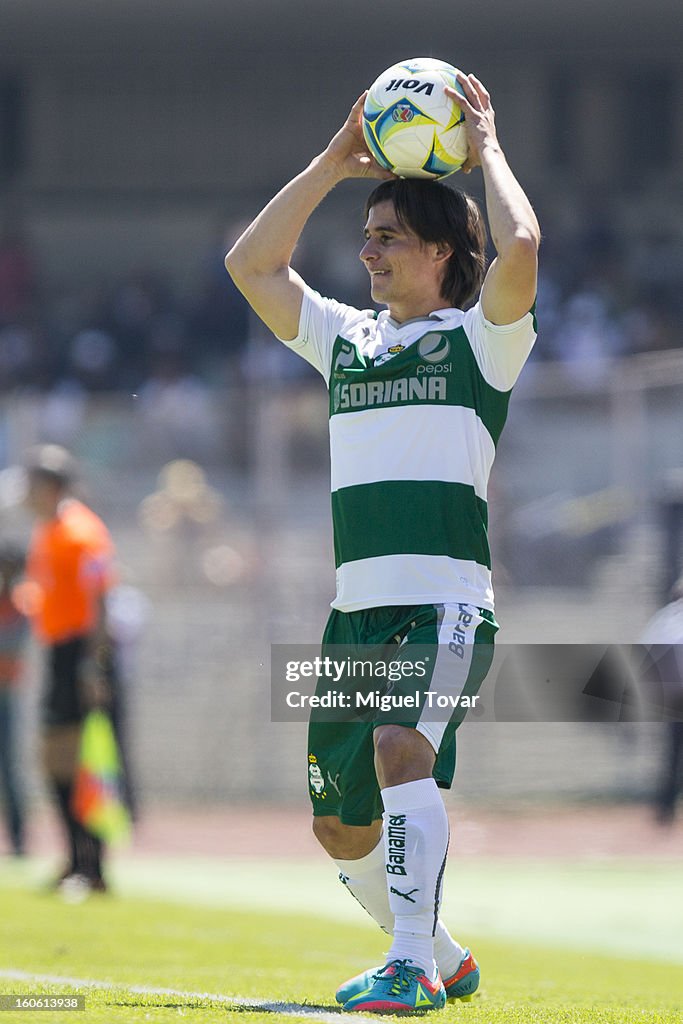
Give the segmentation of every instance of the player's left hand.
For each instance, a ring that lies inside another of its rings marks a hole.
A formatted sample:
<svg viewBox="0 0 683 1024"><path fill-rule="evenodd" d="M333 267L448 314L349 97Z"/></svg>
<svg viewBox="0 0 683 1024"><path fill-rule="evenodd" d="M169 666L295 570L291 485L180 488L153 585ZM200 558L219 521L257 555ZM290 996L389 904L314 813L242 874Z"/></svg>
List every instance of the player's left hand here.
<svg viewBox="0 0 683 1024"><path fill-rule="evenodd" d="M458 71L457 78L465 96L453 88L445 87L446 94L456 101L463 111L468 142L468 157L461 169L467 174L475 167L481 165L481 152L485 145L492 144L499 148L495 125L495 115L491 103L490 95L481 82L472 74L466 75Z"/></svg>

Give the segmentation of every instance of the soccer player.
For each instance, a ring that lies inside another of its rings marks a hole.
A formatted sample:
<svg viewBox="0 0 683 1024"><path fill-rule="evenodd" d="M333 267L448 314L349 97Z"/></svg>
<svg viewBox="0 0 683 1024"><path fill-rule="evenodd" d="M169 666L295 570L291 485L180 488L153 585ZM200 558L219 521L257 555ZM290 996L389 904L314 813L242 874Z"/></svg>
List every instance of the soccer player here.
<svg viewBox="0 0 683 1024"><path fill-rule="evenodd" d="M68 847L68 861L59 881L66 891L103 891L107 888L102 871L103 842L83 826L72 810L73 787L82 720L89 708L113 705L115 678L111 645L107 631L105 598L113 579L113 546L107 527L93 511L73 496L76 473L75 462L68 452L56 445L44 445L29 453L27 505L36 519L27 557L27 607L35 634L45 646L47 655L46 687L43 704L43 739L44 763L47 779L58 809Z"/></svg>
<svg viewBox="0 0 683 1024"><path fill-rule="evenodd" d="M475 694L489 665L495 625L487 533L487 481L513 386L535 341L534 305L540 232L536 218L499 145L489 93L474 75L458 75L465 99L446 89L464 110L469 148L465 171L481 165L485 184L486 208L496 256L486 272L484 223L474 200L441 182L396 179L375 164L364 143L360 123L364 95L357 100L347 120L325 149L264 208L227 255L225 266L254 309L276 336L320 371L329 385L332 492L337 591L323 641L323 655L330 645L372 645L405 656L411 645L432 649L432 667L413 721L310 722L308 762L315 835L339 867L341 880L393 940L384 967L372 969L341 986L336 995L346 1011L419 1012L442 1007L447 998L469 997L480 983L476 960L452 938L438 916L449 835L448 818L438 787L449 788L455 766L455 732L459 719L435 722L425 712L428 690L443 695ZM385 178L368 197L361 259L369 273L372 299L387 308L381 312L355 309L315 293L290 266L291 255L307 220L328 191L346 178ZM480 292L478 301L466 311L462 309Z"/></svg>

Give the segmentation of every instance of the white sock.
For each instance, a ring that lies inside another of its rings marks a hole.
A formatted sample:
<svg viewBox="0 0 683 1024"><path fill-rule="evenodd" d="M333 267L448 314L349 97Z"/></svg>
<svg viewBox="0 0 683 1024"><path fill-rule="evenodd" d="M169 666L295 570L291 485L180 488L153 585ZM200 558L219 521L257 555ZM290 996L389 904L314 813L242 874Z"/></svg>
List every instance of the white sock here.
<svg viewBox="0 0 683 1024"><path fill-rule="evenodd" d="M379 842L375 848L363 858L352 860L334 859L340 871L340 880L363 908L378 924L382 930L389 934L393 934L394 916L389 905L386 880L384 849L383 838Z"/></svg>
<svg viewBox="0 0 683 1024"><path fill-rule="evenodd" d="M394 915L389 904L383 835L376 847L363 858L352 860L334 859L340 871L340 879L350 893L362 907L375 921L384 932L393 936L394 928ZM450 934L443 923L439 918L434 939L434 958L441 974L444 979L450 978L457 972L464 956L464 949Z"/></svg>
<svg viewBox="0 0 683 1024"><path fill-rule="evenodd" d="M456 974L461 964L465 954L463 947L452 937L443 923L439 918L434 939L434 956L443 980L448 980Z"/></svg>
<svg viewBox="0 0 683 1024"><path fill-rule="evenodd" d="M410 959L421 967L430 978L434 972L434 937L437 925L449 836L448 817L435 780L431 777L382 789L384 808L384 838L389 905L394 914L394 940L387 959Z"/></svg>

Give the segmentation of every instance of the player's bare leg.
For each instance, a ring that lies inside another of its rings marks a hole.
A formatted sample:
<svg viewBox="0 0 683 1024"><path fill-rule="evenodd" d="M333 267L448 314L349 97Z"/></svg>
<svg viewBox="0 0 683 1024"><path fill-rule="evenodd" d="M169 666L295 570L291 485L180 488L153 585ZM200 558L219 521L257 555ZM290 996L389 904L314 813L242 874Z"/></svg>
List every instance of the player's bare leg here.
<svg viewBox="0 0 683 1024"><path fill-rule="evenodd" d="M363 907L386 933L394 935L395 911L390 904L390 895L396 901L411 903L389 890L393 887L388 883L386 846L381 821L375 821L369 827L344 825L337 816L314 818L313 830L316 837L340 868L340 879ZM433 808L427 815L436 814L440 820L445 813L440 795L431 777L435 754L426 739L413 729L396 726L382 726L375 731L376 771L382 789L392 789L394 799L404 792L400 787L417 781L427 785L411 788L429 788L429 801ZM448 980L456 975L467 957L467 952L449 933L439 918L433 938L433 956L443 977ZM434 899L433 893L430 910L429 934L411 942L413 953L417 944L430 945L433 925ZM441 821L441 831L447 839L447 822ZM441 868L445 851L445 846L437 870ZM404 913L401 917L415 917Z"/></svg>

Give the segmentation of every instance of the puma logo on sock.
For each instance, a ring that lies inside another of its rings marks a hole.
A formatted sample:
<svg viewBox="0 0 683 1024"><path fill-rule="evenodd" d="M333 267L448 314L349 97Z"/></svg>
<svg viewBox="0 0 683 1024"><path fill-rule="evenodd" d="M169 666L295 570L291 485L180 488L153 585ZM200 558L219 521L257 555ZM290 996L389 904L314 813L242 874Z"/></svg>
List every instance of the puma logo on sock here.
<svg viewBox="0 0 683 1024"><path fill-rule="evenodd" d="M415 903L417 902L412 897L412 893L418 892L420 888L415 888L407 893L402 892L393 887L390 887L390 892L396 895L398 895L410 902Z"/></svg>

